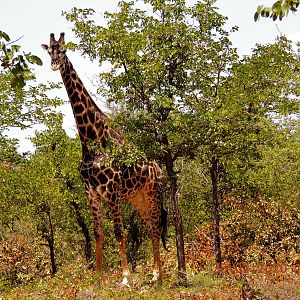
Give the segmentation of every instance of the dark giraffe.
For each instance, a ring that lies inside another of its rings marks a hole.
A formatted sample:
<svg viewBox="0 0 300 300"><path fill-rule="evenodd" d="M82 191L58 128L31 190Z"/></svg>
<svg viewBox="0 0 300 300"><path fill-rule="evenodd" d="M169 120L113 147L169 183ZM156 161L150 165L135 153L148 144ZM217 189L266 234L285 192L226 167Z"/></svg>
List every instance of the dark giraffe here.
<svg viewBox="0 0 300 300"><path fill-rule="evenodd" d="M119 146L123 145L124 141L123 137L107 125L108 116L100 110L90 96L66 55L64 47L64 33L60 33L60 39L56 41L53 33L50 33L50 45L41 45L51 56L51 69L55 71L59 69L71 104L82 146L82 158L79 165L79 171L84 182L92 212L96 245L96 270L102 273L102 243L104 237L102 227L102 216L99 204L101 200L107 200L109 206L114 227L114 231L119 247L123 277L122 283L128 285L129 270L127 262L125 244L123 234L123 226L120 205L121 200L129 202L138 213L145 223L152 241L154 261L153 280L161 279L160 237L165 247L164 235L166 230L166 212L163 208L162 189L162 173L160 167L154 162L137 164L131 167L116 168L107 163L108 155L106 151L109 140Z"/></svg>

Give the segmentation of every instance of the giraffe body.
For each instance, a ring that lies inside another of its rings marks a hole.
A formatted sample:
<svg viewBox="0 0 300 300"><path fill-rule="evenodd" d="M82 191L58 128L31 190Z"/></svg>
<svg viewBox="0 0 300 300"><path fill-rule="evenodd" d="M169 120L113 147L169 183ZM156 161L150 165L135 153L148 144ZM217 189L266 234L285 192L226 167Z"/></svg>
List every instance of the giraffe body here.
<svg viewBox="0 0 300 300"><path fill-rule="evenodd" d="M102 227L102 218L100 201L106 200L109 206L114 227L114 231L119 247L124 284L128 284L129 271L127 262L125 244L123 234L123 226L120 208L120 201L127 201L133 206L145 223L152 241L154 261L153 279L161 279L161 266L159 245L161 237L164 244L164 235L166 227L166 212L163 208L162 189L162 171L156 162L137 164L131 167L115 168L106 163L109 157L105 150L110 140L120 147L124 142L123 137L107 125L108 116L99 109L88 93L69 60L63 48L65 34L61 33L59 40L55 41L54 34L50 34L50 45L41 45L50 53L52 70L60 70L61 75L71 104L82 146L82 158L79 165L79 171L85 186L92 212L96 247L96 270L102 273L102 245L104 237Z"/></svg>

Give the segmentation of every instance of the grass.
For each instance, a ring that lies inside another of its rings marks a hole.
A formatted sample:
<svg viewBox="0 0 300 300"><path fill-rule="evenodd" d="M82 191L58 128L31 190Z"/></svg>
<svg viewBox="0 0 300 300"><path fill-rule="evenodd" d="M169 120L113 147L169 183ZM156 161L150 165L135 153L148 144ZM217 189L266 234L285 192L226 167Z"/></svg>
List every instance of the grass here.
<svg viewBox="0 0 300 300"><path fill-rule="evenodd" d="M300 299L300 275L297 273L275 274L250 274L242 275L236 274L216 275L209 269L203 270L194 275L193 270L189 269L187 273L190 284L187 288L178 286L175 262L171 256L164 263L164 276L162 284L154 283L151 282L151 268L147 265L139 265L136 272L132 273L130 279L130 287L125 287L120 284L121 280L121 274L120 270L109 271L101 276L90 270L88 270L83 262L79 260L61 268L55 276L36 277L32 282L13 287L1 285L0 294L0 299L7 300L58 300L98 300L102 299L131 300L205 300L230 300L241 299L243 285L248 282L258 299L288 299L295 300Z"/></svg>
<svg viewBox="0 0 300 300"><path fill-rule="evenodd" d="M225 283L224 278L216 278L206 272L200 273L190 278L190 286L186 288L177 285L177 281L176 274L169 274L165 276L162 284L155 283L151 283L150 277L142 272L138 272L131 274L130 283L131 287L125 287L120 284L121 276L121 272L110 272L101 277L90 270L82 272L82 269L78 267L71 268L62 270L54 277L39 278L29 284L9 289L3 293L3 299L8 300L13 300L18 299L22 300L35 299L51 300L58 299L79 300L84 300L88 299L93 300L103 299L132 300L146 300L201 299L221 299L218 295Z"/></svg>
<svg viewBox="0 0 300 300"><path fill-rule="evenodd" d="M120 284L121 280L121 271L108 272L101 276L96 274L92 271L86 270L84 265L78 264L73 264L60 270L54 277L48 276L42 278L38 278L31 282L31 283L12 288L7 288L2 292L3 299L8 300L18 299L22 300L35 299L51 300L62 299L69 299L67 300L78 299L82 300L89 299L114 299L121 300L134 299L139 300L190 299L203 299L200 298L204 291L214 290L218 290L222 284L223 280L222 278L215 279L210 275L204 272L190 278L191 285L187 288L177 286L177 281L176 274L170 273L165 274L162 284L152 283L149 270L140 267L138 271L131 274L130 281L130 287L125 287Z"/></svg>

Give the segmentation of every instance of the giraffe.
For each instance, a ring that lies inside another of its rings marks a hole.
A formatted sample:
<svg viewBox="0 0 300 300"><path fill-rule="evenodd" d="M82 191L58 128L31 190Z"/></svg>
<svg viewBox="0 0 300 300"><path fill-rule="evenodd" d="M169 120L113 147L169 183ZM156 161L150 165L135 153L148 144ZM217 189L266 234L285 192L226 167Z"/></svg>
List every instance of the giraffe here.
<svg viewBox="0 0 300 300"><path fill-rule="evenodd" d="M93 224L96 248L96 271L102 274L102 247L104 236L102 228L102 218L100 202L107 201L114 226L114 233L118 242L122 272L122 284L129 285L128 279L130 274L127 261L120 205L120 201L126 201L130 203L145 223L152 243L154 264L152 281L161 280L162 272L160 254L160 238L165 248L165 237L167 222L167 211L163 208L162 189L162 171L156 162L142 162L130 167L114 167L107 163L109 155L106 151L109 142L113 142L115 146L123 146L124 138L106 123L110 117L100 110L87 91L69 59L63 46L65 42L64 33L61 33L57 42L53 33L50 33L50 46L42 44L42 48L49 53L51 60L51 69L55 71L59 70L71 104L82 147L82 155L78 169L85 186L93 218Z"/></svg>

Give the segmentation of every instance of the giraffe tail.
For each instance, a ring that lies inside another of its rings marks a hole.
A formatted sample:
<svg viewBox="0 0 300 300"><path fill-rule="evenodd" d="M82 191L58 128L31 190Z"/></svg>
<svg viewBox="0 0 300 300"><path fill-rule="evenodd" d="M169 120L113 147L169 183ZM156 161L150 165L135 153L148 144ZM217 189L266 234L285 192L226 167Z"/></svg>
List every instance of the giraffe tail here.
<svg viewBox="0 0 300 300"><path fill-rule="evenodd" d="M162 228L162 233L161 237L163 246L167 252L168 251L169 251L166 245L167 226L167 214L168 214L166 210L162 207L161 210L161 220L160 224Z"/></svg>

